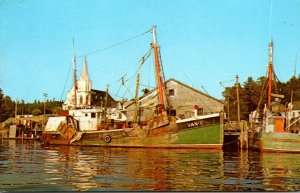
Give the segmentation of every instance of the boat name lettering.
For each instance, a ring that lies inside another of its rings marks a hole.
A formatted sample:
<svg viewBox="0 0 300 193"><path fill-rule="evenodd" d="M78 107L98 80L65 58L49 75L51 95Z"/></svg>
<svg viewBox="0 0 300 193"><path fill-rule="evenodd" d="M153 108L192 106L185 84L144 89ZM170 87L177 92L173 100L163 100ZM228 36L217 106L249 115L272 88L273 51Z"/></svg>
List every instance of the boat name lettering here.
<svg viewBox="0 0 300 193"><path fill-rule="evenodd" d="M195 127L201 125L201 121L193 121L195 122L191 122L187 123L187 126L190 127Z"/></svg>

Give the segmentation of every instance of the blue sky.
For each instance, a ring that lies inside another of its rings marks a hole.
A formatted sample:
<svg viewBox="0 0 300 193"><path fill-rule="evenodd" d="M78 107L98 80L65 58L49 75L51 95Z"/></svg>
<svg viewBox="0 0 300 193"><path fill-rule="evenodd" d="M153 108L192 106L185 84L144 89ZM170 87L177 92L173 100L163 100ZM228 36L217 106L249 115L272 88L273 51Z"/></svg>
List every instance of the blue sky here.
<svg viewBox="0 0 300 193"><path fill-rule="evenodd" d="M80 56L101 49L135 36L149 30L153 25L157 25L157 34L158 42L161 47L162 58L166 79L174 78L204 92L203 87L212 96L221 99L224 88L218 83L222 81L226 87L233 85L236 74L240 77L240 82L244 82L250 75L255 79L266 74L266 70L268 62L268 44L271 37L274 42L274 64L279 80L285 82L293 75L295 60L298 54L297 75L300 71L300 0L64 0L0 0L0 88L14 100L24 100L31 103L35 99L43 101L43 93L47 93L49 99L64 100L72 84L72 75L68 75L72 62L73 48L72 39L75 38L75 55ZM94 89L104 90L109 83L109 91L115 99L120 100L116 95L129 98L134 95L135 83L135 77L130 79L138 67L138 61L149 49L152 38L151 32L118 46L87 56L88 68ZM142 84L154 86L153 79L152 57L144 65L142 73ZM80 75L83 62L83 57L77 57L78 78ZM120 87L118 80L126 73L126 87ZM131 95L126 94L126 90L131 90Z"/></svg>

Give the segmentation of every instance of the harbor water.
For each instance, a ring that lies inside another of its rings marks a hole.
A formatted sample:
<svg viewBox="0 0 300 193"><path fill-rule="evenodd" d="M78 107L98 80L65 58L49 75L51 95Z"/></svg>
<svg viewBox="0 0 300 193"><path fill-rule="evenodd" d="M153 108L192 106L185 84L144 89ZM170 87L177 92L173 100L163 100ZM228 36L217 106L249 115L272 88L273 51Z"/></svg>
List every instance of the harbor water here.
<svg viewBox="0 0 300 193"><path fill-rule="evenodd" d="M0 140L0 192L10 191L300 191L300 155L288 153L263 153L251 151L220 151L185 149L118 148L66 146L59 146L43 147L39 141Z"/></svg>

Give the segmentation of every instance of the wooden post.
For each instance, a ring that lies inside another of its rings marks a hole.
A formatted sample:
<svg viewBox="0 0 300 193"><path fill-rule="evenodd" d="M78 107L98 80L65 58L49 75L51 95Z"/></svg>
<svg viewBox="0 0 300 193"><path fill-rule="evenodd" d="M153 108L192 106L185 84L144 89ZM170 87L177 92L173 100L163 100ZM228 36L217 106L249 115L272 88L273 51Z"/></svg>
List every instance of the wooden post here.
<svg viewBox="0 0 300 193"><path fill-rule="evenodd" d="M245 149L248 149L248 126L246 121L244 125L245 125L245 131L244 129L245 133L244 141L245 143Z"/></svg>
<svg viewBox="0 0 300 193"><path fill-rule="evenodd" d="M239 95L239 88L238 75L236 75L236 88L237 102L237 116L238 128L241 128L239 127L240 119L240 110Z"/></svg>
<svg viewBox="0 0 300 193"><path fill-rule="evenodd" d="M15 108L15 120L17 117L17 107L18 99L16 99Z"/></svg>
<svg viewBox="0 0 300 193"><path fill-rule="evenodd" d="M243 134L244 136L243 128L240 127L240 110L239 95L239 88L238 75L236 75L236 87L237 103L237 127L240 131L240 149L244 148L243 147Z"/></svg>
<svg viewBox="0 0 300 193"><path fill-rule="evenodd" d="M229 88L228 90L227 99L228 101L227 108L228 106L227 111L228 118L227 119L229 124L230 120L230 97Z"/></svg>

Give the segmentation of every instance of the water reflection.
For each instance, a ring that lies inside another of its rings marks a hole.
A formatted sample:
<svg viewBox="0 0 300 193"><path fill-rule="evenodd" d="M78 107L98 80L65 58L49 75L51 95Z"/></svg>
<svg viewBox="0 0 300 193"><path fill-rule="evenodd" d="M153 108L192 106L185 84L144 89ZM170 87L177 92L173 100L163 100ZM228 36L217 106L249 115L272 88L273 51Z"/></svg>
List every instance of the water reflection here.
<svg viewBox="0 0 300 193"><path fill-rule="evenodd" d="M279 153L260 153L259 156L261 160L261 165L262 171L264 178L263 183L267 186L267 190L272 191L276 190L281 191L288 191L299 190L300 184L300 169L299 164L300 158L299 160L300 154L295 154L289 153L291 154ZM290 184L287 187L286 184Z"/></svg>
<svg viewBox="0 0 300 193"><path fill-rule="evenodd" d="M0 146L0 190L17 191L119 191L145 191L149 190L160 191L272 191L294 191L300 189L300 158L298 154L279 154L261 153L248 151L234 152L191 150L169 149L118 148L86 147L70 147L66 146L54 147L41 147L39 143L34 141L1 141Z"/></svg>

